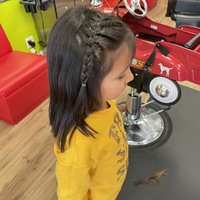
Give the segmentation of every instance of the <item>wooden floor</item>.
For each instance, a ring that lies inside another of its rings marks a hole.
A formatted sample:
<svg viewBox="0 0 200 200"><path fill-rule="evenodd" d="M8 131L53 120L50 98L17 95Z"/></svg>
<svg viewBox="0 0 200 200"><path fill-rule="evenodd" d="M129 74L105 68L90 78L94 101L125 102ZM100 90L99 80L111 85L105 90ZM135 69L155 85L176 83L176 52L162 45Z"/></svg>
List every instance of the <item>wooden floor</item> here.
<svg viewBox="0 0 200 200"><path fill-rule="evenodd" d="M53 144L54 140L51 134L48 119L48 104L49 100L47 99L38 107L18 124L14 126L8 124L0 120L0 200L56 200L56 181L54 172L55 168L55 157L53 151ZM157 6L153 10L148 13L149 18L156 21L173 26L174 26L174 22L169 18L165 18L167 4L167 0L158 0ZM200 91L200 86L187 82L182 82L182 84ZM126 96L124 92L118 100L122 100Z"/></svg>

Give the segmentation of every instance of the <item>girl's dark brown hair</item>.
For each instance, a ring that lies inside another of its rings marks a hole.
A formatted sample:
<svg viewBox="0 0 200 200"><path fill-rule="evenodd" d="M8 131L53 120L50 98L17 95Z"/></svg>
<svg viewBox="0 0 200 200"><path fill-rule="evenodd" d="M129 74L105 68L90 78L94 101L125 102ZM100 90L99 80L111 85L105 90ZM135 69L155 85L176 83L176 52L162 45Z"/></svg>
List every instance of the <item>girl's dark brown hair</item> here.
<svg viewBox="0 0 200 200"><path fill-rule="evenodd" d="M101 105L101 100L100 89L101 83L105 75L111 70L112 62L107 55L108 52L116 51L123 42L126 42L130 47L130 49L134 55L135 49L135 45L133 35L129 28L124 24L120 18L100 12L91 8L81 7L76 7L67 10L56 22L51 32L47 47L47 52L48 70L50 89L50 96L49 113L50 123L54 137L58 138L58 143L61 151L64 151L67 135L70 134L70 141L73 135L74 130L78 129L83 134L87 136L94 136L95 130L85 122L86 117L91 113L99 109Z"/></svg>

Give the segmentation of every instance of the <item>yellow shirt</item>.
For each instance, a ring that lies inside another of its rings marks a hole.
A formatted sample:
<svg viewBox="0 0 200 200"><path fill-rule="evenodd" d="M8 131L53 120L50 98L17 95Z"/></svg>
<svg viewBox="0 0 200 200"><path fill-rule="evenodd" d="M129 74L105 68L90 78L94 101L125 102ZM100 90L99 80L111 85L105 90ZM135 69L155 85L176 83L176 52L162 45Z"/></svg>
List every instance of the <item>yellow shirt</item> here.
<svg viewBox="0 0 200 200"><path fill-rule="evenodd" d="M56 143L54 147L55 153L57 157L56 170L56 174L58 186L57 190L58 200L115 200L121 188L127 173L128 159L128 145L121 115L116 106L116 102L113 100L108 102L110 106L108 109L96 112L90 115L86 120L87 123L98 132L98 134L94 134L96 138L89 136L85 136L77 130L75 132L72 138L71 144L61 153Z"/></svg>

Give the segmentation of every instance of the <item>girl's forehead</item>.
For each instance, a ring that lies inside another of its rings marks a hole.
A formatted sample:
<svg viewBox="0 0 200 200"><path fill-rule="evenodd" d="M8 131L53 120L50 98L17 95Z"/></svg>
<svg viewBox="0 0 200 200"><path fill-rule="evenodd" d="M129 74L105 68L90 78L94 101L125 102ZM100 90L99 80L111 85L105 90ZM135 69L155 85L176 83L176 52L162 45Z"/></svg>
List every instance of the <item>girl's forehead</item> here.
<svg viewBox="0 0 200 200"><path fill-rule="evenodd" d="M111 71L116 70L119 72L123 72L123 70L127 68L130 64L133 56L133 51L130 46L126 43L124 42L116 51L111 53L110 56L110 57L112 64Z"/></svg>

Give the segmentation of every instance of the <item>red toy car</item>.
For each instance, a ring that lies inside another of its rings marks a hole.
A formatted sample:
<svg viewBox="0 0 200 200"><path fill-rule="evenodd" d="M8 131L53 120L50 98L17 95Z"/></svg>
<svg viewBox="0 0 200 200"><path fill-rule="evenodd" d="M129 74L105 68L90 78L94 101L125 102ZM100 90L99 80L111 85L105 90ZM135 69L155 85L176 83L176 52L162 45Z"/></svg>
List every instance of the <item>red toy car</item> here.
<svg viewBox="0 0 200 200"><path fill-rule="evenodd" d="M182 81L186 80L200 85L200 28L186 25L176 28L164 25L153 21L145 16L149 7L151 8L155 5L156 1L135 0L130 1L126 0L118 2L117 0L102 0L102 6L95 8L109 14L112 12L121 17L124 22L128 25L135 35L137 48L135 57L132 62L132 66L131 70L135 77L135 79L128 84L136 89L139 93L142 91L149 93L154 100L165 105L172 105L178 102L181 96L181 89L176 81Z"/></svg>

